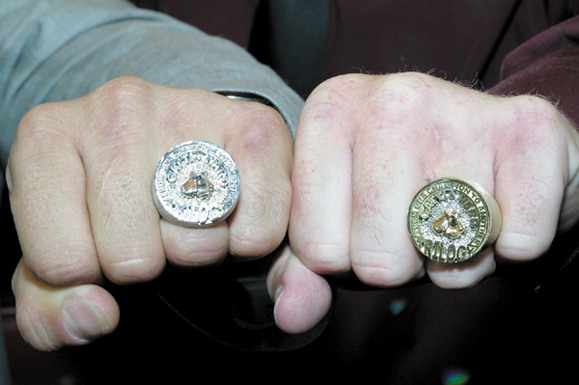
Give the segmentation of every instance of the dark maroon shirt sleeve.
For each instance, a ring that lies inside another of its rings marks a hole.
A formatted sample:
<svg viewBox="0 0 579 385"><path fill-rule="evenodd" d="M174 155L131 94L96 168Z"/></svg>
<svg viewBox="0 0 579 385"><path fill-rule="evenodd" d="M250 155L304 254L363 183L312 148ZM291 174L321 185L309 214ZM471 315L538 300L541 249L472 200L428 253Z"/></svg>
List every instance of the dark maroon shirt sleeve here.
<svg viewBox="0 0 579 385"><path fill-rule="evenodd" d="M548 98L557 105L562 112L575 123L579 124L579 17L574 17L536 36L520 46L509 54L504 60L501 70L501 81L489 91L495 94L511 95L522 94L537 94Z"/></svg>

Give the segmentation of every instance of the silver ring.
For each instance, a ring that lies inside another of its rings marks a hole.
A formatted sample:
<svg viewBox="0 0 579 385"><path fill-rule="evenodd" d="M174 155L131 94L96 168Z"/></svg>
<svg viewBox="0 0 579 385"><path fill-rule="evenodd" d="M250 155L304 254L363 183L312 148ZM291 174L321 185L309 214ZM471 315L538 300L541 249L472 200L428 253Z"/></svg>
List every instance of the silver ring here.
<svg viewBox="0 0 579 385"><path fill-rule="evenodd" d="M156 206L161 216L166 220L177 225L187 227L207 227L215 225L226 219L236 207L239 198L240 184L239 171L237 166L230 154L218 145L204 141L189 141L177 145L164 154L158 165L154 176L153 187L153 195Z"/></svg>

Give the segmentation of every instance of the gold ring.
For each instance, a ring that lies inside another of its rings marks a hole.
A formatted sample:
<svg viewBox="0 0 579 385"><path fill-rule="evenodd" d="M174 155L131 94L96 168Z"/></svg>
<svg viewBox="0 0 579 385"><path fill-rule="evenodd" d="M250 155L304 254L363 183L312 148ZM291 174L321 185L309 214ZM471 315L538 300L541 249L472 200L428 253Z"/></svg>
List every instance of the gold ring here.
<svg viewBox="0 0 579 385"><path fill-rule="evenodd" d="M502 224L502 218L500 207L490 193L474 182L459 178L444 178L432 182L423 187L415 196L409 208L407 221L409 235L416 248L428 258L434 261L445 263L454 263L466 261L494 243L500 232Z"/></svg>

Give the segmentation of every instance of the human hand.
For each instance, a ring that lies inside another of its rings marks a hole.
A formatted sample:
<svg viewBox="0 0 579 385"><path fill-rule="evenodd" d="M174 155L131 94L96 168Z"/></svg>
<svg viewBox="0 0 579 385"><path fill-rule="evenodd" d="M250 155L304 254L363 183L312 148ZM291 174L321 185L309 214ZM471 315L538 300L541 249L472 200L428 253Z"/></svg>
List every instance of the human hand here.
<svg viewBox="0 0 579 385"><path fill-rule="evenodd" d="M119 308L113 297L97 284L105 277L116 284L123 285L149 281L161 273L167 261L175 265L192 267L218 263L229 254L243 259L262 257L276 249L286 235L291 198L290 172L293 143L285 122L275 110L258 103L233 100L204 90L169 88L128 77L109 82L83 98L38 106L25 116L18 130L9 161L7 176L13 214L24 256L13 277L13 285L17 306L17 322L23 337L38 350L53 350L65 345L83 344L113 331L119 321ZM227 221L213 227L193 229L176 226L160 219L153 200L151 189L154 172L160 157L174 145L189 140L206 140L225 148L235 160L239 168L241 183L240 198L236 209Z"/></svg>
<svg viewBox="0 0 579 385"><path fill-rule="evenodd" d="M386 76L348 75L329 80L317 88L306 102L297 128L292 178L293 194L289 231L290 247L271 269L268 288L276 297L276 320L281 329L293 333L305 332L320 321L330 308L331 292L322 275L354 275L366 285L385 288L402 285L427 274L433 283L443 288L468 288L494 272L496 259L527 261L537 258L548 249L558 229L563 231L576 222L578 213L577 174L579 162L578 136L574 126L546 100L531 96L502 97L486 94L426 75L414 72ZM445 177L467 178L479 184L494 196L502 210L502 230L495 244L470 260L455 265L427 261L412 244L406 223L407 210L415 194L427 183Z"/></svg>

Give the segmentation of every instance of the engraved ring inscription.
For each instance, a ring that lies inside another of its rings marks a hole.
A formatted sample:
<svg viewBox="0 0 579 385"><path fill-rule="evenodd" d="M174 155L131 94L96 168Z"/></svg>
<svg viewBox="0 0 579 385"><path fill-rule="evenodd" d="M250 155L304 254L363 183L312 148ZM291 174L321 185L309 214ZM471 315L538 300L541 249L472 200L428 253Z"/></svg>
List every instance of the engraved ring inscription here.
<svg viewBox="0 0 579 385"><path fill-rule="evenodd" d="M492 196L479 185L471 181L457 178L453 178L437 180L426 185L415 196L408 211L408 228L409 234L416 248L429 259L439 262L448 263L463 262L473 257L482 250L491 245L497 239L502 223L502 216L498 205Z"/></svg>
<svg viewBox="0 0 579 385"><path fill-rule="evenodd" d="M171 148L161 159L156 170L153 183L153 194L155 203L159 212L163 218L174 224L187 227L208 227L219 223L226 219L236 207L239 198L240 180L237 165L229 153L215 144L203 141L188 141Z"/></svg>

